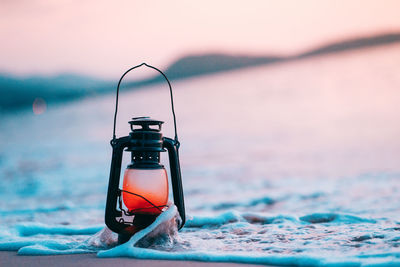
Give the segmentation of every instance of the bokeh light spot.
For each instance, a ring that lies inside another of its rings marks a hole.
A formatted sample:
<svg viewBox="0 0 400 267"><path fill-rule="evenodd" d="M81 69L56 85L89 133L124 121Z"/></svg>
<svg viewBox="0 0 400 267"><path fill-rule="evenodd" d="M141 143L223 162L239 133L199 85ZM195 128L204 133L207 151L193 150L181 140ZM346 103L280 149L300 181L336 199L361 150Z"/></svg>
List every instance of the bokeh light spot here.
<svg viewBox="0 0 400 267"><path fill-rule="evenodd" d="M39 115L44 113L46 111L47 107L46 101L44 99L40 98L35 98L32 105L33 112L35 115Z"/></svg>

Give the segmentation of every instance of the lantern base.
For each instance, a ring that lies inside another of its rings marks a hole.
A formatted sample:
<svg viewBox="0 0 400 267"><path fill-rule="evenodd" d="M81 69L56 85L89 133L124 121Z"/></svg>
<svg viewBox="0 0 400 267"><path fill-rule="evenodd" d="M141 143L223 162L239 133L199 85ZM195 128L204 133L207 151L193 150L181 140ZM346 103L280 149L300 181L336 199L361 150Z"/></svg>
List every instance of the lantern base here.
<svg viewBox="0 0 400 267"><path fill-rule="evenodd" d="M130 240L130 238L133 236L129 234L118 234L118 244L123 244Z"/></svg>
<svg viewBox="0 0 400 267"><path fill-rule="evenodd" d="M122 244L125 243L130 240L130 239L134 234L143 229L147 227L155 221L159 214L156 215L138 214L134 216L134 217L132 225L125 228L123 232L118 234L118 244Z"/></svg>

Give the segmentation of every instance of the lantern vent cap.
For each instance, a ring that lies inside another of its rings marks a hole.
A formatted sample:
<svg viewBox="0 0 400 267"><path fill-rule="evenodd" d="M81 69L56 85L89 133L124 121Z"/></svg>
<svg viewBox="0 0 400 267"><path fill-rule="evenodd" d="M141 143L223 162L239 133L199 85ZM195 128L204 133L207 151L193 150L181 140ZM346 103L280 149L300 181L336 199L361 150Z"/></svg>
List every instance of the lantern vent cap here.
<svg viewBox="0 0 400 267"><path fill-rule="evenodd" d="M135 117L129 122L132 131L157 131L157 132L161 131L161 125L165 122L153 119L152 119L149 117ZM133 128L136 126L141 126L141 128ZM156 128L154 128L150 126L159 126Z"/></svg>

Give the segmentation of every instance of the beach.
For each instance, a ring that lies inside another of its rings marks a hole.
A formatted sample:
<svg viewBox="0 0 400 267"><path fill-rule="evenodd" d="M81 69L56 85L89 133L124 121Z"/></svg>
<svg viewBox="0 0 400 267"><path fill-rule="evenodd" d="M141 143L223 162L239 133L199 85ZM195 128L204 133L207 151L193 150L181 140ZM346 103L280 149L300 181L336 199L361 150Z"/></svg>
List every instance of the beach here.
<svg viewBox="0 0 400 267"><path fill-rule="evenodd" d="M55 266L59 267L70 266L80 267L93 266L104 267L127 266L138 266L161 267L171 266L180 267L209 267L213 266L218 267L238 267L255 266L248 264L224 263L207 262L185 261L146 260L127 258L97 258L95 253L87 254L62 255L52 256L18 256L16 252L0 251L0 265L10 267L19 267L23 266L38 267Z"/></svg>
<svg viewBox="0 0 400 267"><path fill-rule="evenodd" d="M275 265L310 266L400 264L400 219L399 214L400 170L398 164L400 151L398 115L400 94L397 86L400 82L396 66L400 60L399 44L270 66L263 66L173 82L178 132L181 144L180 159L187 218L185 225L178 233L167 228L159 238L150 242L132 241L130 246L116 246L107 238L98 238L104 226L104 215L111 156L111 140L115 95L106 95L49 107L45 113L38 115L23 111L2 117L0 125L0 216L0 250L15 251L2 254L2 266L44 265L84 263L105 264L133 263L155 266L187 264L206 264L191 261L228 262ZM117 137L126 136L130 131L128 122L133 117L147 115L165 122L162 129L164 136L173 138L173 126L167 87L153 86L143 90L122 92L117 127ZM168 169L168 154L162 152L161 162ZM129 154L125 153L122 169L129 165ZM38 256L50 254L69 254L65 256Z"/></svg>

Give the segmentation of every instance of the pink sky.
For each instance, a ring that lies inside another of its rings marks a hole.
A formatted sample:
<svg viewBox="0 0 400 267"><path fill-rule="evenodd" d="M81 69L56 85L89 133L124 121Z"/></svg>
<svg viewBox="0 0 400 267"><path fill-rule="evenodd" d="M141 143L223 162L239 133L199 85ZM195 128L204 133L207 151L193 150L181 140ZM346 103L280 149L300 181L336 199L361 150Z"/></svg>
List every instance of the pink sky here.
<svg viewBox="0 0 400 267"><path fill-rule="evenodd" d="M74 72L114 79L130 66L144 61L163 68L178 57L186 54L213 51L250 54L293 53L327 42L345 37L377 33L383 31L400 30L400 1L392 0L361 1L347 0L323 1L319 0L295 1L284 0L234 1L211 0L193 1L147 1L53 0L2 0L0 4L0 72L6 72L25 75L30 74L54 74L62 72Z"/></svg>

